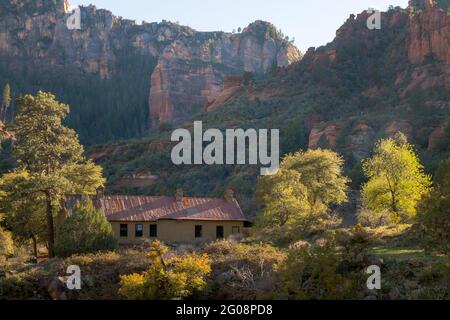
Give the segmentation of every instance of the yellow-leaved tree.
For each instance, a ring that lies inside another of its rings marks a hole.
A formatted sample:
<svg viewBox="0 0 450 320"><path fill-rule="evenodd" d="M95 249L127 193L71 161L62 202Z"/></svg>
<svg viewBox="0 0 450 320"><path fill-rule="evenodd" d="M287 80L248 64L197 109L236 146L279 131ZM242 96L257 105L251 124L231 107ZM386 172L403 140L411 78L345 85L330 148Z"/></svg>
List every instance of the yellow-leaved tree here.
<svg viewBox="0 0 450 320"><path fill-rule="evenodd" d="M403 219L408 220L416 215L416 206L420 199L429 189L431 185L431 177L424 173L423 167L411 144L409 144L405 136L401 133L397 133L393 138L383 139L378 142L375 148L373 157L363 162L363 170L365 175L368 179L367 183L363 185L362 190L363 205L367 208L375 212L380 212L385 211L390 213L392 221L397 223Z"/></svg>
<svg viewBox="0 0 450 320"><path fill-rule="evenodd" d="M335 204L340 204L347 201L347 191L349 179L343 175L343 165L344 161L341 156L330 150L317 149L299 152L287 155L283 160L280 166L280 170L275 175L261 177L258 182L257 197L262 206L262 214L259 218L259 224L264 228L279 228L283 234L291 233L288 231L309 231L311 227L319 227L325 223L330 222L330 205Z"/></svg>

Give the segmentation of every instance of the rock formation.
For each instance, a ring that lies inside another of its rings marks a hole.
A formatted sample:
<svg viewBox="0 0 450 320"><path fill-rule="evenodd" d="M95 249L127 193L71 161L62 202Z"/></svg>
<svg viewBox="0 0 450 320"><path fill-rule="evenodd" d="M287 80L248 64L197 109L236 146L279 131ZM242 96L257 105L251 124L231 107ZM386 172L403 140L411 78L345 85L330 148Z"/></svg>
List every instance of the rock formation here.
<svg viewBox="0 0 450 320"><path fill-rule="evenodd" d="M133 21L114 16L111 12L91 6L81 8L81 30L69 30L66 25L69 5L68 0L22 0L5 0L0 3L0 55L8 60L13 68L19 69L24 61L35 67L64 66L83 73L98 75L101 79L108 79L115 71L115 64L118 57L126 55L139 55L159 60L151 78L151 88L149 88L149 104L151 120L154 127L162 123L178 123L205 109L219 97L224 89L224 79L229 75L241 75L245 72L264 74L274 67L285 67L301 58L300 52L278 32L274 26L267 22L257 21L238 34L219 32L198 32L190 28L169 22L137 24Z"/></svg>

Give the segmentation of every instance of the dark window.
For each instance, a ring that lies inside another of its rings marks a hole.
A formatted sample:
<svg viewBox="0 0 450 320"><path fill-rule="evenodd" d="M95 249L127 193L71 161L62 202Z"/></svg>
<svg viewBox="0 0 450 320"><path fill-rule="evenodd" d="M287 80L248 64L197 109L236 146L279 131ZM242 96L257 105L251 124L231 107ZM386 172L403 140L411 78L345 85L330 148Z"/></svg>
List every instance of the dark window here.
<svg viewBox="0 0 450 320"><path fill-rule="evenodd" d="M136 224L135 227L135 237L143 237L143 224Z"/></svg>
<svg viewBox="0 0 450 320"><path fill-rule="evenodd" d="M126 224L121 224L120 227L120 237L128 237L128 225Z"/></svg>
<svg viewBox="0 0 450 320"><path fill-rule="evenodd" d="M157 225L155 224L150 224L150 237L152 238L156 238L157 236Z"/></svg>
<svg viewBox="0 0 450 320"><path fill-rule="evenodd" d="M201 238L202 236L202 226L200 225L196 225L195 228L195 238Z"/></svg>
<svg viewBox="0 0 450 320"><path fill-rule="evenodd" d="M237 235L235 234L240 234L241 232L240 233L240 228L239 226L236 226L232 227L232 234Z"/></svg>
<svg viewBox="0 0 450 320"><path fill-rule="evenodd" d="M216 238L219 239L223 239L224 237L224 227L222 226L217 226L216 229Z"/></svg>

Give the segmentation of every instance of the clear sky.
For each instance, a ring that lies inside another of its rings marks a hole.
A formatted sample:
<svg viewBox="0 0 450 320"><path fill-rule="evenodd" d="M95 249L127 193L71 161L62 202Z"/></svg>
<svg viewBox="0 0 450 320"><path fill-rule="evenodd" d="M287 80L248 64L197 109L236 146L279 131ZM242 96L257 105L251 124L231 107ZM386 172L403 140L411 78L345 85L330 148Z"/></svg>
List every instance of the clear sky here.
<svg viewBox="0 0 450 320"><path fill-rule="evenodd" d="M144 20L148 22L159 22L163 19L174 22L179 22L183 25L187 25L199 31L223 31L230 32L234 29L243 28L255 20L265 20L271 22L286 35L291 38L295 37L295 44L303 51L312 46L317 47L325 44L333 40L336 31L345 21L351 13L359 13L370 8L385 11L390 5L406 7L409 0L224 0L218 1L208 0L74 0L68 0L72 6L95 4L97 8L108 9L118 16L134 20L139 24Z"/></svg>

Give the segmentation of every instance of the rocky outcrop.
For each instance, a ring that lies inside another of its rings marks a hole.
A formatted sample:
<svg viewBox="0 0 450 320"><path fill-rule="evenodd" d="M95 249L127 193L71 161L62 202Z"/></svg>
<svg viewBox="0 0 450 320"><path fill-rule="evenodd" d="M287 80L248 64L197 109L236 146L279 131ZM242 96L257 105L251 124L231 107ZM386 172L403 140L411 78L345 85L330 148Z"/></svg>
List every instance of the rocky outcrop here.
<svg viewBox="0 0 450 320"><path fill-rule="evenodd" d="M311 131L309 138L309 149L324 148L331 148L331 149L335 148L341 131L341 128L335 124L331 123L332 124L320 123L314 127Z"/></svg>
<svg viewBox="0 0 450 320"><path fill-rule="evenodd" d="M373 144L374 144L375 134L374 130L367 123L363 122L359 122L355 127L352 132L349 138L349 144L348 144L354 158L358 161L360 161L369 157Z"/></svg>
<svg viewBox="0 0 450 320"><path fill-rule="evenodd" d="M225 76L224 79L223 89L217 97L207 106L206 111L210 112L216 109L221 106L234 96L243 86L243 78L239 76Z"/></svg>
<svg viewBox="0 0 450 320"><path fill-rule="evenodd" d="M149 101L151 118L153 127L163 123L178 123L203 110L213 110L228 99L236 90L239 86L225 87L225 79L231 76L241 75L245 72L260 74L266 73L273 67L285 67L301 58L300 52L283 38L271 24L261 21L257 21L238 34L215 33L199 34L194 35L192 39L178 40L166 47L151 78L151 87Z"/></svg>
<svg viewBox="0 0 450 320"><path fill-rule="evenodd" d="M440 61L450 61L450 17L447 12L437 6L433 0L423 0L421 1L410 1L409 37L407 42L408 50L408 56L411 63L415 64L422 63L426 58L431 56Z"/></svg>
<svg viewBox="0 0 450 320"><path fill-rule="evenodd" d="M395 120L388 124L388 125L385 130L385 135L389 137L393 137L399 132L403 133L408 139L410 141L412 141L413 137L413 129L412 124L405 120Z"/></svg>
<svg viewBox="0 0 450 320"><path fill-rule="evenodd" d="M81 30L69 30L66 25L67 19L72 13L68 12L69 4L67 0L26 0L22 1L7 0L0 2L0 55L18 69L24 62L33 67L42 67L44 71L51 66L59 66L83 73L97 75L103 79L108 79L115 73L116 61L120 58L138 55L159 61L151 76L151 87L149 91L149 104L152 126L164 123L178 123L205 109L217 100L224 90L224 79L230 75L241 75L245 72L263 74L275 67L285 67L301 58L300 52L270 23L257 21L246 28L241 33L235 34L220 32L198 32L190 28L165 21L158 23L145 23L138 25L133 21L123 19L106 10L98 9L94 6L81 7Z"/></svg>

